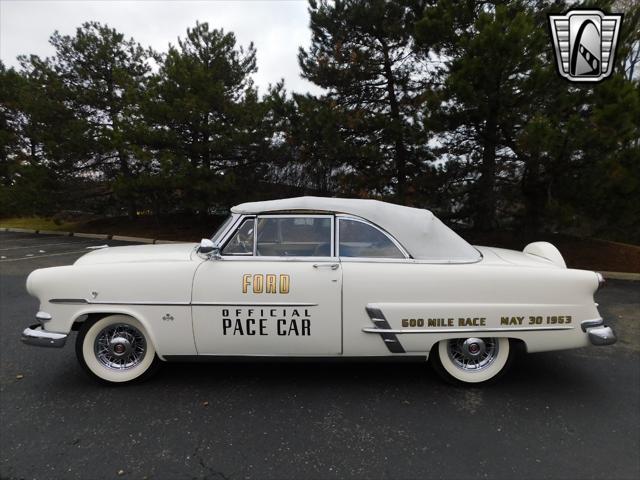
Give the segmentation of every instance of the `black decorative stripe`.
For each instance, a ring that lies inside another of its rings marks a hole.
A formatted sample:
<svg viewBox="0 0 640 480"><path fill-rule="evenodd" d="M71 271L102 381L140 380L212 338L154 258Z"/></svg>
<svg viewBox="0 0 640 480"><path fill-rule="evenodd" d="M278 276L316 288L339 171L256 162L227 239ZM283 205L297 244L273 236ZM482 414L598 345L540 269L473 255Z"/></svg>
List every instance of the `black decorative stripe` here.
<svg viewBox="0 0 640 480"><path fill-rule="evenodd" d="M369 304L366 308L367 313L377 329L386 330L392 329L380 308ZM388 350L393 353L405 353L405 351L398 339L395 333L380 332L380 335Z"/></svg>

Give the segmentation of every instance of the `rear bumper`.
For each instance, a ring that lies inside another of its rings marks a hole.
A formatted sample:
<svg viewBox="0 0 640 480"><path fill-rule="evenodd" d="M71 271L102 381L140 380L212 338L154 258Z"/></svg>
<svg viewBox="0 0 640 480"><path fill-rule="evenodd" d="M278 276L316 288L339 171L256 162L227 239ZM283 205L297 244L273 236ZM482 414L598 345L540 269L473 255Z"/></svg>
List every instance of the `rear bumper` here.
<svg viewBox="0 0 640 480"><path fill-rule="evenodd" d="M64 346L67 340L68 334L50 332L43 330L43 327L38 323L27 328L23 331L21 339L23 343L34 346L60 348Z"/></svg>
<svg viewBox="0 0 640 480"><path fill-rule="evenodd" d="M581 323L581 327L584 332L588 334L588 337L592 345L601 346L614 344L617 340L615 333L611 327L604 324L604 320L601 318L594 320L588 320Z"/></svg>

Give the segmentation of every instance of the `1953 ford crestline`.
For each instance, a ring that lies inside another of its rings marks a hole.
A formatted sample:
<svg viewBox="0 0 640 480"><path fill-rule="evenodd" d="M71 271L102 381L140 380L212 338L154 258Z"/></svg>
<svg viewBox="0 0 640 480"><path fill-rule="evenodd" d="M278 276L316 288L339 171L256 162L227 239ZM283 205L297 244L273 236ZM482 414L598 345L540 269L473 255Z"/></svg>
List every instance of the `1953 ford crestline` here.
<svg viewBox="0 0 640 480"><path fill-rule="evenodd" d="M553 245L543 242L530 243L523 252L471 246L427 211L370 200L304 197L238 205L212 238L195 243L106 248L83 255L73 265L35 270L27 279L27 291L41 301L36 324L24 330L21 340L30 345L62 347L73 330L77 330L76 351L80 363L94 378L109 382L129 382L147 377L162 361L244 356L263 357L371 357L428 359L438 372L450 380L466 383L485 382L504 371L518 342L530 352L612 344L617 338L600 316L592 296L603 281L599 273L566 268L563 258Z"/></svg>

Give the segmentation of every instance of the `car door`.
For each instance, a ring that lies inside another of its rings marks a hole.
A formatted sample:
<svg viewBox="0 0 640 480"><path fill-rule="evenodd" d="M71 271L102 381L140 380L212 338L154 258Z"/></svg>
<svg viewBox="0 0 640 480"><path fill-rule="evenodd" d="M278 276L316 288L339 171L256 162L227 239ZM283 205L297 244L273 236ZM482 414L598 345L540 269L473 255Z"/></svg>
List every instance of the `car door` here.
<svg viewBox="0 0 640 480"><path fill-rule="evenodd" d="M201 264L194 277L192 300L193 329L198 354L211 355L301 355L320 356L342 354L342 318L341 314L342 272L340 263L334 253L334 218L330 215L265 215L241 219L234 233L221 243L220 255Z"/></svg>

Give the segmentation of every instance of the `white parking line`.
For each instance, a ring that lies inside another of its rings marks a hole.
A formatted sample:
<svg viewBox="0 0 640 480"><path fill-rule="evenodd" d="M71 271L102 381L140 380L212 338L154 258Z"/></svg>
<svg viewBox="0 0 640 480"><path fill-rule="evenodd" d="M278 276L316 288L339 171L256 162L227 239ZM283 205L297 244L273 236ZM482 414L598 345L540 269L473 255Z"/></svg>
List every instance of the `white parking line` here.
<svg viewBox="0 0 640 480"><path fill-rule="evenodd" d="M0 263L12 262L16 261L27 260L31 260L41 258L58 256L75 254L78 253L87 253L85 248L85 250L80 250L65 252L55 253L51 254L34 256L9 259L0 260Z"/></svg>

